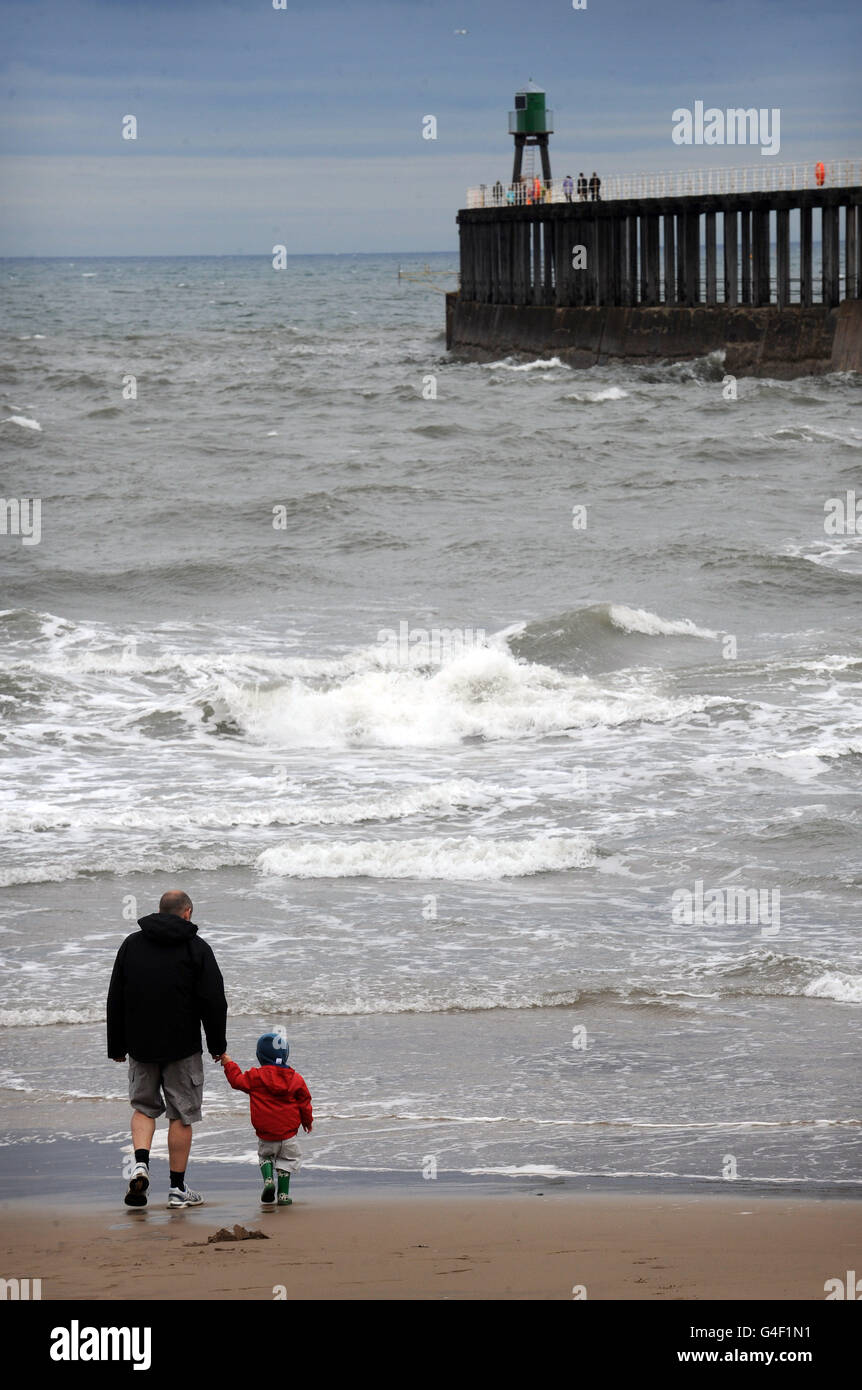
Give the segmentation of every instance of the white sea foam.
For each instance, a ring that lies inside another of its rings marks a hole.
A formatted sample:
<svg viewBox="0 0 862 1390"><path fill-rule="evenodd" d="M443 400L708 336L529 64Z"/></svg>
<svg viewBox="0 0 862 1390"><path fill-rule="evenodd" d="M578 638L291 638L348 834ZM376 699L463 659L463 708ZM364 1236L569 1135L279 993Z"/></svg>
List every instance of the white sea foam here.
<svg viewBox="0 0 862 1390"><path fill-rule="evenodd" d="M621 387L612 386L597 391L573 392L567 394L566 399L582 402L600 403L602 402L620 400L628 397L629 393Z"/></svg>
<svg viewBox="0 0 862 1390"><path fill-rule="evenodd" d="M594 844L583 836L562 835L506 840L470 836L460 840L453 838L417 838L405 841L323 842L290 843L264 850L256 864L264 873L282 876L313 878L371 877L399 879L488 880L589 867L597 861Z"/></svg>
<svg viewBox="0 0 862 1390"><path fill-rule="evenodd" d="M715 631L696 626L690 619L672 620L665 619L645 609L634 609L624 605L610 604L608 611L609 619L613 625L627 632L653 636L687 636L716 641L720 635Z"/></svg>
<svg viewBox="0 0 862 1390"><path fill-rule="evenodd" d="M567 365L562 362L560 358L556 356L550 359L537 359L524 363L519 363L510 357L491 363L482 364L483 367L489 370L507 370L519 372L530 372L538 370L549 370L563 368L570 370Z"/></svg>
<svg viewBox="0 0 862 1390"><path fill-rule="evenodd" d="M862 535L842 538L836 538L825 541L812 543L806 547L790 544L784 549L787 555L805 560L812 564L840 573L844 573L856 576L862 573Z"/></svg>
<svg viewBox="0 0 862 1390"><path fill-rule="evenodd" d="M71 638L65 631L57 633L50 654L37 661L8 662L7 671L25 673L32 670L65 678L74 678L82 675L155 676L182 674L191 680L206 680L219 675L240 681L244 679L313 678L336 677L368 665L371 659L369 652L356 652L341 658L274 657L254 652L191 652L165 648L150 652L126 646L118 640L115 645L107 644L104 637L93 630L77 629Z"/></svg>
<svg viewBox="0 0 862 1390"><path fill-rule="evenodd" d="M185 851L142 853L138 856L127 854L107 854L97 858L70 858L61 861L49 862L0 869L0 887L51 882L66 882L84 874L110 874L124 877L137 873L171 873L193 870L204 871L249 865L254 859L253 852L217 851L202 852L191 848Z"/></svg>
<svg viewBox="0 0 862 1390"><path fill-rule="evenodd" d="M614 688L582 676L565 676L549 667L519 661L506 651L487 647L457 657L430 674L406 670L367 670L327 688L312 687L300 680L267 689L223 680L219 687L226 712L249 736L268 746L298 747L403 746L429 747L455 744L468 737L490 740L541 737L590 726L612 726L635 721L665 721L704 709L710 701L702 696L668 698L642 682Z"/></svg>
<svg viewBox="0 0 862 1390"><path fill-rule="evenodd" d="M12 1008L0 1009L0 1027L12 1028L17 1027L41 1027L65 1024L72 1025L98 1023L105 1020L105 1007L66 1008L49 1006L45 1007Z"/></svg>
<svg viewBox="0 0 862 1390"><path fill-rule="evenodd" d="M24 428L41 432L42 428L41 424L35 419L21 415L12 415L3 418L3 423L12 423Z"/></svg>
<svg viewBox="0 0 862 1390"><path fill-rule="evenodd" d="M49 832L70 828L81 830L139 829L172 833L202 829L260 828L282 825L348 825L371 821L395 820L430 812L441 814L460 809L490 805L501 789L482 785L469 778L419 785L392 792L384 792L361 799L325 802L303 801L287 794L282 787L274 786L271 798L264 802L214 804L212 797L198 806L189 807L187 800L176 806L146 804L124 809L112 803L99 809L32 802L25 811L0 810L0 832L13 833Z"/></svg>
<svg viewBox="0 0 862 1390"><path fill-rule="evenodd" d="M803 991L807 997L831 999L841 1003L862 1003L862 976L838 972L829 972L820 976L809 984Z"/></svg>

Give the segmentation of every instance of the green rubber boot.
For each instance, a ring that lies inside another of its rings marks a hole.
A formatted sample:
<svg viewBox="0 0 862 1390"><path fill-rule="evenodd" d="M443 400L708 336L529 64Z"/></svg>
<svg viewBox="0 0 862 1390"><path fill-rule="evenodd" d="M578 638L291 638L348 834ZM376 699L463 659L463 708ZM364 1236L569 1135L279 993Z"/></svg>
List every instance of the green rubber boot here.
<svg viewBox="0 0 862 1390"><path fill-rule="evenodd" d="M260 1164L260 1170L264 1181L264 1185L261 1197L261 1206L268 1206L275 1204L276 1196L276 1187L273 1174L273 1166L272 1161L265 1161Z"/></svg>
<svg viewBox="0 0 862 1390"><path fill-rule="evenodd" d="M289 1195L290 1177L290 1173L282 1172L278 1172L278 1181L277 1204L280 1207L292 1204L292 1199Z"/></svg>

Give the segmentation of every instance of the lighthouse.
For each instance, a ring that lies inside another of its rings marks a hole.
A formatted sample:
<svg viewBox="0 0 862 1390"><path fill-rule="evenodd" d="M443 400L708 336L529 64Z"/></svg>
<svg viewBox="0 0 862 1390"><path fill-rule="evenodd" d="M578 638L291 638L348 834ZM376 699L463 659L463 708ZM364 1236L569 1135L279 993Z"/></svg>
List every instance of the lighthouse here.
<svg viewBox="0 0 862 1390"><path fill-rule="evenodd" d="M543 180L547 185L552 181L549 156L549 135L553 130L553 112L546 109L545 92L531 81L524 88L515 93L513 110L509 111L509 133L513 135L515 144L512 183L517 184L521 178L524 149L538 146L542 165Z"/></svg>

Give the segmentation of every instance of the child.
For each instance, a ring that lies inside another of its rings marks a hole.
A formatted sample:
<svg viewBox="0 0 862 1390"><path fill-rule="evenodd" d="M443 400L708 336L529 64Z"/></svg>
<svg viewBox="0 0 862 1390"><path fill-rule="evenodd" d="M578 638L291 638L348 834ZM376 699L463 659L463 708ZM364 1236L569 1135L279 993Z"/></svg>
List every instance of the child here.
<svg viewBox="0 0 862 1390"><path fill-rule="evenodd" d="M311 1133L313 1121L311 1096L302 1076L286 1064L290 1046L281 1033L267 1033L258 1040L256 1054L260 1066L244 1073L226 1053L220 1058L228 1082L235 1089L249 1093L251 1122L258 1136L258 1153L264 1185L260 1204L265 1207L291 1205L289 1191L291 1174L300 1171L301 1151L296 1137L300 1124L306 1133ZM277 1174L277 1193L273 1170L273 1163Z"/></svg>

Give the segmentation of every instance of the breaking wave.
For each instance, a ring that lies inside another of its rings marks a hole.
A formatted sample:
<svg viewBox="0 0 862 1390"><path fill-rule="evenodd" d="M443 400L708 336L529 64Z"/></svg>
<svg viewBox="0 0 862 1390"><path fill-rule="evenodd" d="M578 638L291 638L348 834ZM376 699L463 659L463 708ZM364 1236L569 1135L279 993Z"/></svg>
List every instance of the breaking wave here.
<svg viewBox="0 0 862 1390"><path fill-rule="evenodd" d="M305 878L364 877L398 879L491 880L594 866L597 856L594 844L583 836L563 835L526 839L500 840L470 836L460 840L453 838L415 838L408 841L318 842L278 845L261 852L256 866L266 874Z"/></svg>

